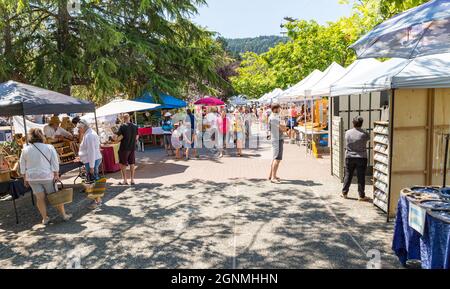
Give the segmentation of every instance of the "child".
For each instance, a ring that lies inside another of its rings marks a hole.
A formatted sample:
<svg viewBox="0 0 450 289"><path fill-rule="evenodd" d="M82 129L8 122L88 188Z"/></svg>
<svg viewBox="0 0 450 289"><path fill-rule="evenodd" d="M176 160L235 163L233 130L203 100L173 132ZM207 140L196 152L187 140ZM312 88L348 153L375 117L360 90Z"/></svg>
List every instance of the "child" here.
<svg viewBox="0 0 450 289"><path fill-rule="evenodd" d="M182 147L182 141L183 137L182 128L181 128L179 123L175 123L174 126L174 130L171 137L171 141L172 145L175 150L175 154L176 160L180 160L181 159L180 150Z"/></svg>

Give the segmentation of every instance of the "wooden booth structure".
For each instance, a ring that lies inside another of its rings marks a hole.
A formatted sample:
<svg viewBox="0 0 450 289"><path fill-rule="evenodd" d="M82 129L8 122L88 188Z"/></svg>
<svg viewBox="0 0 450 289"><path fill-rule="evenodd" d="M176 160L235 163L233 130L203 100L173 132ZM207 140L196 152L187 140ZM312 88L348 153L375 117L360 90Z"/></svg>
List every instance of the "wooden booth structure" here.
<svg viewBox="0 0 450 289"><path fill-rule="evenodd" d="M375 65L365 73L359 73L359 82L348 80L336 84L336 88L333 96L339 96L339 91L356 92L363 92L359 96L366 103L372 103L373 107L372 111L379 111L375 106L379 106L381 114L375 113L365 116L360 110L353 111L354 107L348 106L353 112L352 116L361 115L369 122L366 126L372 126L372 138L370 147L373 169L374 205L386 213L388 220L396 215L400 191L405 188L417 185L424 186L442 186L444 182L444 136L450 134L450 65L450 54L441 54L421 57L413 60L394 59ZM348 115L347 124L340 114L348 99L340 97L333 99L334 116L333 123L333 162L344 153L341 145L336 148L336 142L343 142L343 138L336 140L336 135L343 134L352 117ZM383 105L387 99L389 105L388 110L383 111ZM380 95L375 97L377 105L373 104L373 95ZM333 165L333 175L337 171ZM381 119L384 113L386 118ZM379 115L380 121L376 120Z"/></svg>

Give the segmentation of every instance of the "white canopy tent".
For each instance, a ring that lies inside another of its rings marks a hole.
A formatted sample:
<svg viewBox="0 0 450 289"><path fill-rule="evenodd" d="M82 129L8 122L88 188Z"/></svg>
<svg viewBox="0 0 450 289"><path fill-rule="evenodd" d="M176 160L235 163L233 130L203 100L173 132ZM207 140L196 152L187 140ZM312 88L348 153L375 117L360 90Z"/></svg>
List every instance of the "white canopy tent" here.
<svg viewBox="0 0 450 289"><path fill-rule="evenodd" d="M122 99L116 99L101 107L96 110L96 116L99 118L130 112L135 112L154 109L160 106L159 104L147 103L128 100ZM95 117L93 113L83 116L84 119L92 119Z"/></svg>
<svg viewBox="0 0 450 289"><path fill-rule="evenodd" d="M247 105L247 104L249 101L246 97L242 95L237 95L239 96L234 96L230 98L229 102L231 105L240 106Z"/></svg>
<svg viewBox="0 0 450 289"><path fill-rule="evenodd" d="M322 97L330 95L330 89L331 85L341 78L345 74L347 70L337 63L333 62L328 68L328 69L324 71L324 75L317 83L313 85L311 90L308 96L313 97Z"/></svg>
<svg viewBox="0 0 450 289"><path fill-rule="evenodd" d="M310 79L312 77L316 74L320 73L322 72L316 69L314 71L301 81L293 86L287 89L281 94L279 95L278 99L288 98L288 95L297 89Z"/></svg>
<svg viewBox="0 0 450 289"><path fill-rule="evenodd" d="M401 72L392 77L392 88L448 88L450 85L450 53L441 54L425 56L413 59Z"/></svg>
<svg viewBox="0 0 450 289"><path fill-rule="evenodd" d="M263 100L259 102L269 104L273 102L276 97L284 91L278 87L277 89L275 89L271 92L263 96Z"/></svg>
<svg viewBox="0 0 450 289"><path fill-rule="evenodd" d="M388 90L391 89L391 82L393 77L398 74L409 64L410 60L404 59L393 58L387 61L372 65L359 65L358 69L354 69L350 71L339 80L331 86L331 96L351 95L355 95L368 93L378 91Z"/></svg>
<svg viewBox="0 0 450 289"><path fill-rule="evenodd" d="M283 103L290 102L298 100L300 98L305 96L305 91L318 82L324 75L324 73L318 70L315 70L304 80L297 85L293 87L278 97L278 102Z"/></svg>

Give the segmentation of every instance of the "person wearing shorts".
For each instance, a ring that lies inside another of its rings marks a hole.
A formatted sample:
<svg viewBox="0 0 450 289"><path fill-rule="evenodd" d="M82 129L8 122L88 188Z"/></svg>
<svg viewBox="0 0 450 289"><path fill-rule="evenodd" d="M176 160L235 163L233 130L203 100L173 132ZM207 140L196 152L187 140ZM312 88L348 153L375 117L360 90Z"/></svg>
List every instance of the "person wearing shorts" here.
<svg viewBox="0 0 450 289"><path fill-rule="evenodd" d="M27 135L29 145L25 146L20 157L20 167L21 175L24 177L25 185L30 186L37 201L37 206L42 218L42 224L47 225L51 219L47 216L46 195L56 192L55 182L59 180L59 157L54 147L50 145L44 144L45 137L43 132L37 128L32 128ZM56 208L66 222L72 217L70 214L66 214L64 205L58 205Z"/></svg>
<svg viewBox="0 0 450 289"><path fill-rule="evenodd" d="M171 120L172 114L168 112L164 114L164 118L162 122L163 137L165 149L167 153L168 156L174 155L174 153L171 140L172 134L174 128L172 118Z"/></svg>
<svg viewBox="0 0 450 289"><path fill-rule="evenodd" d="M283 159L284 141L284 134L287 130L286 126L281 124L281 119L280 114L281 106L275 103L272 107L272 113L269 120L269 129L271 137L273 156L269 178L272 183L280 184L280 179L277 175L278 170L280 163Z"/></svg>
<svg viewBox="0 0 450 289"><path fill-rule="evenodd" d="M120 127L117 133L119 137L120 142L119 155L119 160L123 181L118 183L121 185L128 185L127 174L126 169L130 166L130 184L135 186L135 166L136 162L135 158L136 144L139 137L138 132L138 127L131 122L130 114L124 114L123 117L123 123Z"/></svg>

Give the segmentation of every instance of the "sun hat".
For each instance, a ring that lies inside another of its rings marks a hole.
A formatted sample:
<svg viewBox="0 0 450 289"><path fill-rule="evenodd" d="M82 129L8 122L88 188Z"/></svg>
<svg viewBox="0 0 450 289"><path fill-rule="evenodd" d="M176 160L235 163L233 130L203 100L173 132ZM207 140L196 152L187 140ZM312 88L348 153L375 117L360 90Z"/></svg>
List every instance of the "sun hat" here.
<svg viewBox="0 0 450 289"><path fill-rule="evenodd" d="M170 117L173 115L169 112L167 112L167 114L166 112L164 116L166 117Z"/></svg>
<svg viewBox="0 0 450 289"><path fill-rule="evenodd" d="M49 122L49 125L53 125L55 124L59 125L61 122L58 116L55 116L51 117L51 118Z"/></svg>

